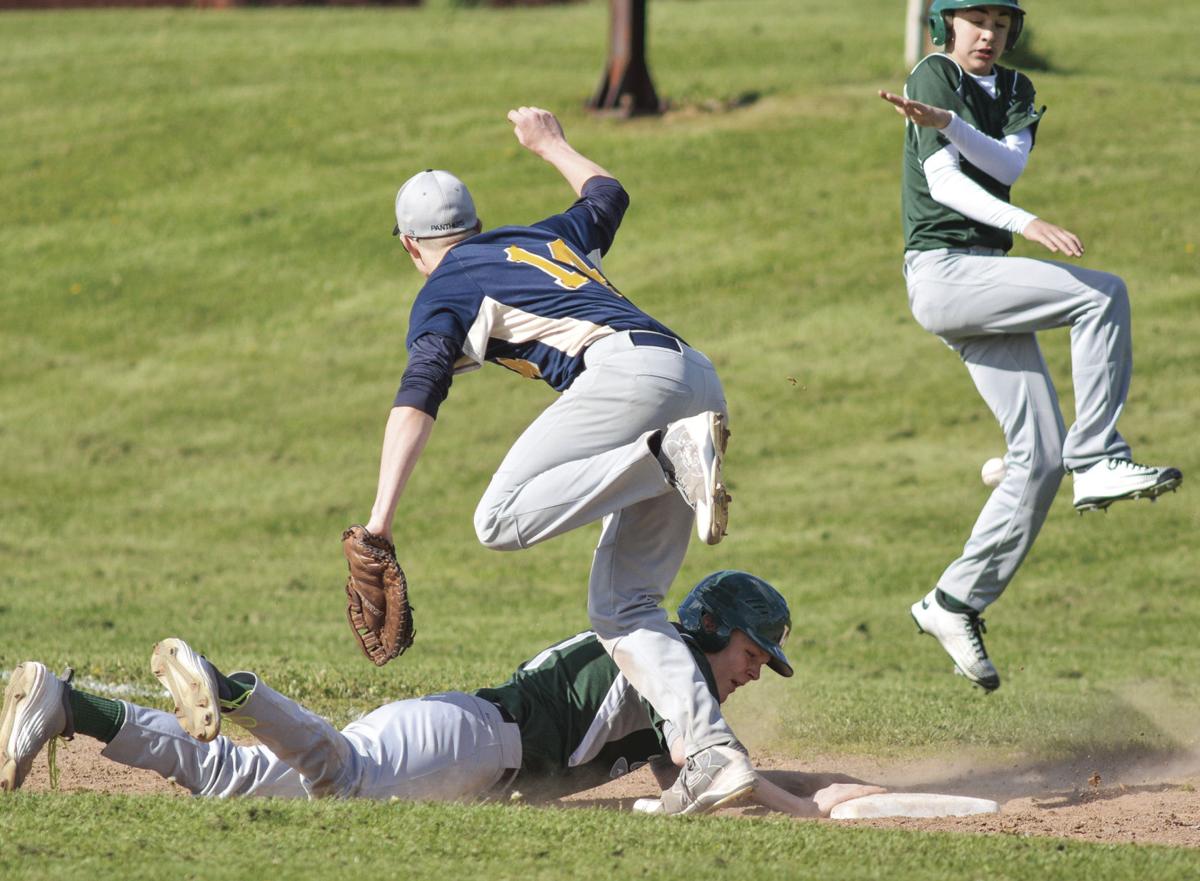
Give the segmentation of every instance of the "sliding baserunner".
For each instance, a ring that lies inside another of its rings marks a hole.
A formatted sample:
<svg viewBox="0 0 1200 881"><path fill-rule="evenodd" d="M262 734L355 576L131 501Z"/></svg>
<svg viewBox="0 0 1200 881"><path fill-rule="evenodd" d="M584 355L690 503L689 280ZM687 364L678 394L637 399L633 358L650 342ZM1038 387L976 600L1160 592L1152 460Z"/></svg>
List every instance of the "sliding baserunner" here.
<svg viewBox="0 0 1200 881"><path fill-rule="evenodd" d="M551 646L523 664L505 684L472 692L448 692L385 704L339 732L329 722L270 688L253 672L224 674L179 638L156 644L151 667L177 703L176 715L80 691L36 661L24 662L13 671L0 718L0 790L19 789L37 753L55 736L86 735L106 742L101 755L121 764L151 770L198 795L448 800L471 799L501 792L515 781L554 778L561 793L582 789L649 763L667 798L684 758L681 734L632 689L592 632L584 632ZM701 580L679 607L679 629L717 702L759 677L763 665L789 677L793 671L783 649L791 622L786 600L766 582L745 572L721 571ZM760 799L771 807L799 815L823 816L838 802L882 790L845 782L824 787L809 798L798 798L759 778L755 786ZM261 745L242 746L219 733L223 717L253 732Z"/></svg>

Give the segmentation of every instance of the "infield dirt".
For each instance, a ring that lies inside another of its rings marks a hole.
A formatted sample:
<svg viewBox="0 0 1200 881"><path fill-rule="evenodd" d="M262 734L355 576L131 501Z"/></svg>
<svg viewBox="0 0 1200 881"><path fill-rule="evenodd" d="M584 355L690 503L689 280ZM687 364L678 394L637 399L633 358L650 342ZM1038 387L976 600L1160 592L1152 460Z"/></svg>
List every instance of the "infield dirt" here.
<svg viewBox="0 0 1200 881"><path fill-rule="evenodd" d="M854 825L974 834L1048 837L1107 843L1160 844L1200 848L1200 754L1180 752L1171 754L1103 755L1052 762L1012 760L991 766L971 758L947 757L916 764L889 765L853 757L826 756L809 762L773 755L756 757L773 781L802 795L835 780L862 779L901 790L953 793L996 799L1002 806L999 814L963 818L854 820ZM62 793L85 791L186 797L186 791L150 772L121 766L100 756L101 744L85 737L59 746L57 757ZM658 794L649 770L641 769L609 783L560 799L544 798L527 788L520 788L523 799L540 806L565 808L596 807L630 812L634 800ZM32 792L50 789L46 752L38 758L24 787ZM755 806L739 806L718 812L724 816L762 817L766 811Z"/></svg>

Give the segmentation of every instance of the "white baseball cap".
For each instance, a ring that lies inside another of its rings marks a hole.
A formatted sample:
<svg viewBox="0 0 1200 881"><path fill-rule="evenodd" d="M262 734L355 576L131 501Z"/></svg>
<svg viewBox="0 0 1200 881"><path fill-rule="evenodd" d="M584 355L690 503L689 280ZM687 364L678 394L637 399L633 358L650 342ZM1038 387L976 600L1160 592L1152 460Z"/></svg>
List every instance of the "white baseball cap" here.
<svg viewBox="0 0 1200 881"><path fill-rule="evenodd" d="M395 198L396 226L392 235L406 235L413 238L437 238L472 229L477 225L477 215L473 200L465 184L454 175L444 170L428 169L413 176L402 185Z"/></svg>

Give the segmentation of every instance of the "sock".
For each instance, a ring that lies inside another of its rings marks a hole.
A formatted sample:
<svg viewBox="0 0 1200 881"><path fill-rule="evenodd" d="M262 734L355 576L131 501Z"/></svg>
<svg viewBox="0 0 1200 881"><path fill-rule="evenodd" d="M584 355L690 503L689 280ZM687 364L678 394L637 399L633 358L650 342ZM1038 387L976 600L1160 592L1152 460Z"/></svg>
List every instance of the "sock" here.
<svg viewBox="0 0 1200 881"><path fill-rule="evenodd" d="M256 680L252 673L235 673L227 677L213 667L218 687L218 698L223 712L232 711L240 708L252 693Z"/></svg>
<svg viewBox="0 0 1200 881"><path fill-rule="evenodd" d="M962 614L968 614L977 612L974 608L954 598L947 594L939 588L936 592L936 599L938 603L942 608L955 613Z"/></svg>
<svg viewBox="0 0 1200 881"><path fill-rule="evenodd" d="M105 743L109 742L117 735L125 720L126 711L123 702L97 696L71 688L68 695L68 700L76 732L92 737Z"/></svg>
<svg viewBox="0 0 1200 881"><path fill-rule="evenodd" d="M660 430L653 433L647 439L648 448L656 458L662 469L667 480L672 486L676 485L675 473L675 469L673 464L668 457L662 450L662 444L664 436L664 432Z"/></svg>
<svg viewBox="0 0 1200 881"><path fill-rule="evenodd" d="M661 460L661 447L663 431L656 431L647 438L647 443L651 453Z"/></svg>

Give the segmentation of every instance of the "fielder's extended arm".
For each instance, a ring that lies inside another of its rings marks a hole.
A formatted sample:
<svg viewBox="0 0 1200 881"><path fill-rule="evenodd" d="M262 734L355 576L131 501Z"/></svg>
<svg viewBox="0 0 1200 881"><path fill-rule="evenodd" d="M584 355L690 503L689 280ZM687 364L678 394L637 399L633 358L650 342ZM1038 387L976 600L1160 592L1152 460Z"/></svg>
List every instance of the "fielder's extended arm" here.
<svg viewBox="0 0 1200 881"><path fill-rule="evenodd" d="M377 493L370 519L366 526L368 532L391 540L392 523L397 506L409 478L432 432L435 418L431 415L411 406L397 406L392 409L387 423L381 456Z"/></svg>

